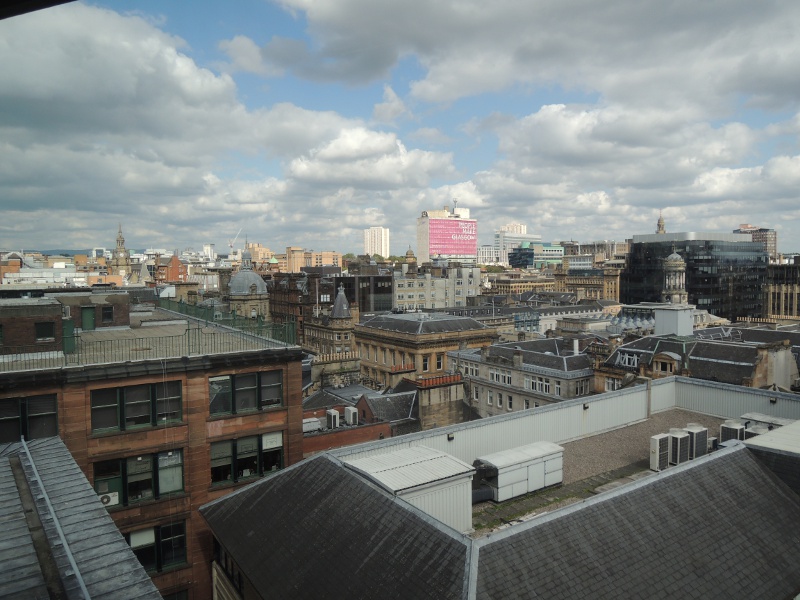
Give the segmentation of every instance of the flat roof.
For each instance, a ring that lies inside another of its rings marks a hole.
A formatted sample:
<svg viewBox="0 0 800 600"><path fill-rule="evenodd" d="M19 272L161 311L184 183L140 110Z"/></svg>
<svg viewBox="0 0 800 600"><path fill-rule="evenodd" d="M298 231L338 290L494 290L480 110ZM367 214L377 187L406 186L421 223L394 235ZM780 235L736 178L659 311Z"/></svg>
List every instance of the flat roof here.
<svg viewBox="0 0 800 600"><path fill-rule="evenodd" d="M757 449L764 449L775 450L783 453L800 454L800 421L795 421L794 423L780 427L774 429L768 433L756 436L746 441L744 445Z"/></svg>

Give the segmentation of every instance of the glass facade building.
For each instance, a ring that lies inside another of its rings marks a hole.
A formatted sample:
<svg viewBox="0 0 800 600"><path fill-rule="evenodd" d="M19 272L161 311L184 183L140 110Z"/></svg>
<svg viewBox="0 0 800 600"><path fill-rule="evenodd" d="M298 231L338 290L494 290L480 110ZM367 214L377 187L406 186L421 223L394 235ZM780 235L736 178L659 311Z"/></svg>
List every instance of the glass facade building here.
<svg viewBox="0 0 800 600"><path fill-rule="evenodd" d="M686 263L686 288L689 303L720 317L733 321L745 317L762 317L763 288L766 282L769 257L762 244L756 242L732 240L720 234L719 239L697 239L698 234L690 234L694 239L676 239L674 234L666 236L663 241L638 241L634 238L621 279L620 301L628 305L643 302L658 302L664 283L663 259L674 252L679 253ZM658 236L637 236L641 238L653 238Z"/></svg>

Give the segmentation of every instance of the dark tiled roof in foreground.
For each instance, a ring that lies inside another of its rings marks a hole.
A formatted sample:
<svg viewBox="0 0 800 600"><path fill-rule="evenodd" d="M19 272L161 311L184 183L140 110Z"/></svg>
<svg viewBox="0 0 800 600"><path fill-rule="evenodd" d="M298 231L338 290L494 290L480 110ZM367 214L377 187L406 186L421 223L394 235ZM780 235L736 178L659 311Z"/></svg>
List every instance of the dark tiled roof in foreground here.
<svg viewBox="0 0 800 600"><path fill-rule="evenodd" d="M31 462L21 443L0 446L0 598L49 598L47 584L36 551L36 545L24 512L30 508L42 525L46 538L38 547L52 556L66 599L84 599L80 583L81 579L92 599L161 599L160 594L122 536L96 494L59 437L27 441ZM15 470L24 482L24 490L18 487ZM54 511L54 518L49 511L45 497L49 499ZM62 530L66 543L59 537L58 526ZM69 559L71 552L79 577ZM45 490L37 483L36 470Z"/></svg>
<svg viewBox="0 0 800 600"><path fill-rule="evenodd" d="M788 598L800 592L800 498L775 478L741 445L640 482L544 517L518 528L477 541L477 597L491 599L522 598L572 599L667 598Z"/></svg>
<svg viewBox="0 0 800 600"><path fill-rule="evenodd" d="M262 597L283 598L373 598L405 600L423 599L440 600L463 597L465 582L466 538L405 504L346 468L337 460L327 455L320 455L199 509L220 541Z"/></svg>
<svg viewBox="0 0 800 600"><path fill-rule="evenodd" d="M200 509L216 535L263 597L296 598L416 598L533 599L705 598L722 599L787 598L800 594L800 499L740 443L732 447L481 539L472 540L456 533L359 477L329 455L319 455Z"/></svg>

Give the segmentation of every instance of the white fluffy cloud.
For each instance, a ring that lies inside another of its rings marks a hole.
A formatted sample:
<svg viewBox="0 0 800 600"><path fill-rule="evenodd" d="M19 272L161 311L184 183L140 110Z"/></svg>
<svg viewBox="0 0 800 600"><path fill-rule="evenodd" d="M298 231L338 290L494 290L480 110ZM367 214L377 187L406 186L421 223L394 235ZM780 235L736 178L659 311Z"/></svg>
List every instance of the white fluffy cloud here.
<svg viewBox="0 0 800 600"><path fill-rule="evenodd" d="M800 250L797 195L800 161L800 82L795 73L799 58L800 3L717 0L644 4L638 1L543 0L535 2L462 0L387 2L368 0L279 0L305 28L303 34L265 29L263 39L228 31L210 46L222 59L203 55L169 31L169 24L76 3L0 21L0 248L111 245L120 220L131 244L176 247L229 239L243 225L251 238L276 248L291 244L358 251L362 227L388 224L398 252L414 242L415 216L456 199L479 219L480 242L489 243L492 228L519 220L548 239L622 238L653 230L661 208L670 230L705 227L727 230L745 221L779 229L782 248ZM242 84L262 76L264 90L242 89Z"/></svg>

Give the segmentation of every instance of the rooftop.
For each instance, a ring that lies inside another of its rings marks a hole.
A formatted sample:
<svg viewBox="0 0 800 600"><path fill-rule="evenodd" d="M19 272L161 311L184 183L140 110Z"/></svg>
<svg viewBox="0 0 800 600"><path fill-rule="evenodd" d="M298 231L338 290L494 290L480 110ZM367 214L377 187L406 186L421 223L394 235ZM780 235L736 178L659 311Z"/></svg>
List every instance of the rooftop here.
<svg viewBox="0 0 800 600"><path fill-rule="evenodd" d="M154 309L150 315L131 318L131 327L110 327L87 331L77 332L74 338L74 350L41 352L35 347L22 347L4 346L0 359L0 372L28 371L42 369L55 369L112 363L133 362L160 359L190 357L294 348L298 347L275 339L211 323L202 322L160 309Z"/></svg>
<svg viewBox="0 0 800 600"><path fill-rule="evenodd" d="M161 596L63 443L59 438L46 438L0 446L0 594L0 598L25 598L110 599L121 598L158 600Z"/></svg>

